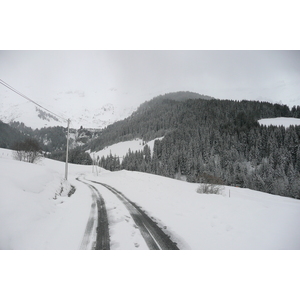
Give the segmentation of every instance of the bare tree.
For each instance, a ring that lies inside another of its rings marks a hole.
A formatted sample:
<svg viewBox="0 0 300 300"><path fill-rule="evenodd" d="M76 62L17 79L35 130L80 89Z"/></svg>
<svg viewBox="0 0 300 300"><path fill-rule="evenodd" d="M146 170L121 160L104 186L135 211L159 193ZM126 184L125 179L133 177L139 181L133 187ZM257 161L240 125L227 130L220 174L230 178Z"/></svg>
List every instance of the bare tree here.
<svg viewBox="0 0 300 300"><path fill-rule="evenodd" d="M25 161L25 162L34 163L38 161L38 160L42 158L42 154L40 145L39 144L35 139L29 138L22 142L18 142L14 145L13 149L15 150L13 156L16 160Z"/></svg>

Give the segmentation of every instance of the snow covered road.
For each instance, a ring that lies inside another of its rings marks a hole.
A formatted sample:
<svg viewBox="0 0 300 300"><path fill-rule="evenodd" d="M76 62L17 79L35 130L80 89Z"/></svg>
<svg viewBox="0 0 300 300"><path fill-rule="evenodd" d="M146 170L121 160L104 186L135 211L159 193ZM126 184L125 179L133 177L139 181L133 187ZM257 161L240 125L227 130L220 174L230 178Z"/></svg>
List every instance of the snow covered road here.
<svg viewBox="0 0 300 300"><path fill-rule="evenodd" d="M131 201L124 195L119 191L109 185L101 183L97 181L91 181L91 182L102 185L110 191L124 204L128 211L136 226L140 231L147 245L150 250L179 250L175 243L170 239L169 235L166 234L141 208Z"/></svg>
<svg viewBox="0 0 300 300"><path fill-rule="evenodd" d="M80 248L82 250L88 250L92 249L99 250L109 250L110 248L109 230L108 223L107 213L104 200L97 189L92 185L83 181L83 180L78 177L77 180L85 184L90 188L93 201L91 206L91 210L84 235ZM98 209L98 214L96 213Z"/></svg>
<svg viewBox="0 0 300 300"><path fill-rule="evenodd" d="M110 238L111 236L113 248L117 246L123 249L138 249L161 250L178 250L177 245L171 240L169 235L162 230L152 218L149 217L141 208L131 201L119 191L109 185L93 180L86 180L82 175L75 179L79 182L88 186L91 192L92 202L90 213L80 248L82 250L110 250ZM106 190L110 192L105 194L105 198L100 194ZM110 210L107 214L106 201ZM122 226L116 226L122 220ZM100 187L101 193L99 191Z"/></svg>

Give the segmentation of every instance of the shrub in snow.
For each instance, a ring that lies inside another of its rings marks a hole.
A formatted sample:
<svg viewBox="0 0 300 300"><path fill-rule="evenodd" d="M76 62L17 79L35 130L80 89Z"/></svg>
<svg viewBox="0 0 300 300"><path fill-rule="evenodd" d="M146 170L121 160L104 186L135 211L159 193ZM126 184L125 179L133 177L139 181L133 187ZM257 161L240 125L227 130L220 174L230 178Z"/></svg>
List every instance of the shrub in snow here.
<svg viewBox="0 0 300 300"><path fill-rule="evenodd" d="M201 183L197 189L197 193L204 194L221 194L224 188L222 186L208 183Z"/></svg>
<svg viewBox="0 0 300 300"><path fill-rule="evenodd" d="M18 142L14 144L13 149L15 150L13 154L14 159L31 163L35 163L43 157L41 152L41 148L37 140L31 138L27 138L24 142Z"/></svg>

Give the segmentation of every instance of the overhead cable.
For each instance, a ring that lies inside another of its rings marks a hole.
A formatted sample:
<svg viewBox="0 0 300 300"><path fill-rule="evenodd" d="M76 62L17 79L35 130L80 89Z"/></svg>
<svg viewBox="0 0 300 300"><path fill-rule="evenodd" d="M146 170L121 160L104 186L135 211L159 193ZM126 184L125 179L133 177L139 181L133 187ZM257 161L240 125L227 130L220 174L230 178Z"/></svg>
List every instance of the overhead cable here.
<svg viewBox="0 0 300 300"><path fill-rule="evenodd" d="M24 98L35 104L37 106L48 112L61 119L67 122L68 121L67 119L60 116L47 109L41 105L31 99L25 95L18 91L2 80L0 78L0 84L4 85L6 87L19 95Z"/></svg>

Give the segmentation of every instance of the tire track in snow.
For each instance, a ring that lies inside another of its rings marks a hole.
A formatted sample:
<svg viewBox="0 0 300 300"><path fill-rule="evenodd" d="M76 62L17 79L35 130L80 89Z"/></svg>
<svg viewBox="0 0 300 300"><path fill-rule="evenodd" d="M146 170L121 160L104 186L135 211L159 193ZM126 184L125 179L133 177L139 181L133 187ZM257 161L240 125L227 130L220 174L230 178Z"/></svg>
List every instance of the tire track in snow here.
<svg viewBox="0 0 300 300"><path fill-rule="evenodd" d="M77 180L87 185L90 189L92 193L92 197L93 201L89 218L86 227L83 239L80 248L81 250L86 249L91 242L92 233L94 228L94 223L96 219L96 205L98 210L98 225L96 231L97 231L97 235L95 244L92 248L96 250L110 250L110 240L109 235L108 220L107 213L104 200L100 193L94 186L83 181L81 181L78 176Z"/></svg>
<svg viewBox="0 0 300 300"><path fill-rule="evenodd" d="M150 250L180 250L177 246L163 230L139 207L133 202L120 192L114 188L106 184L95 181L88 180L94 183L102 185L116 195L120 201L122 201L128 210L132 218L138 227L146 243Z"/></svg>

